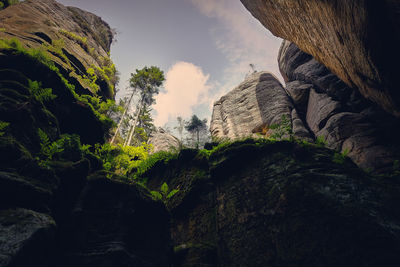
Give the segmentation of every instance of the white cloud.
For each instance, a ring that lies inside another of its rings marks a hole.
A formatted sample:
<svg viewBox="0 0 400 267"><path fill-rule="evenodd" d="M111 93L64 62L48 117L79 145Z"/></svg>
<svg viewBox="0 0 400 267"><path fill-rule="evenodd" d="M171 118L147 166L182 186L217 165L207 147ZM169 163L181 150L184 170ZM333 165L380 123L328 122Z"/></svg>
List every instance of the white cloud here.
<svg viewBox="0 0 400 267"><path fill-rule="evenodd" d="M174 119L178 116L185 118L191 116L193 107L197 105L206 103L210 100L208 94L211 87L208 81L210 76L204 74L201 68L191 63L181 61L176 63L170 68L166 74L166 79L164 84L165 92L161 92L156 98L156 103L153 107L157 113L154 120L156 126L161 126L168 122L169 119Z"/></svg>
<svg viewBox="0 0 400 267"><path fill-rule="evenodd" d="M222 27L215 27L212 31L216 46L226 57L230 63L224 70L224 77L219 79L221 84L214 96L220 96L239 84L250 70L249 64L253 63L258 71L265 70L271 72L282 80L277 63L277 56L281 40L274 36L259 23L244 7L239 1L225 0L189 0L200 12L206 16L218 19Z"/></svg>

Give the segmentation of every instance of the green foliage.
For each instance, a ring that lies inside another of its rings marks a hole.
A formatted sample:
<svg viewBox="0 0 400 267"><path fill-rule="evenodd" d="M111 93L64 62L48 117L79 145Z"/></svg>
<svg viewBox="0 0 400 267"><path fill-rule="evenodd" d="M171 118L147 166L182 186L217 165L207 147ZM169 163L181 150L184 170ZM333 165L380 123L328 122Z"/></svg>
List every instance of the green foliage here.
<svg viewBox="0 0 400 267"><path fill-rule="evenodd" d="M43 103L46 102L50 101L56 98L57 96L52 93L52 89L50 88L42 88L42 86L40 82L28 80L29 82L29 90L32 96L38 101Z"/></svg>
<svg viewBox="0 0 400 267"><path fill-rule="evenodd" d="M159 162L163 162L166 164L171 160L175 159L178 157L178 153L173 153L165 151L160 151L151 155L145 160L141 161L136 168L137 169L136 176L137 177L139 177L147 171L149 170Z"/></svg>
<svg viewBox="0 0 400 267"><path fill-rule="evenodd" d="M56 40L52 40L52 44L44 43L42 45L43 48L48 51L57 56L61 59L69 66L71 66L70 62L67 56L64 54L63 49L65 47L65 43L64 39L60 39Z"/></svg>
<svg viewBox="0 0 400 267"><path fill-rule="evenodd" d="M159 88L165 79L164 74L158 67L154 66L148 67L146 66L142 69L137 69L135 74L131 73L131 77L129 81L130 83L130 87L134 88L135 90L139 90L141 94L143 103L149 105L153 104L155 102L154 95L159 94Z"/></svg>
<svg viewBox="0 0 400 267"><path fill-rule="evenodd" d="M88 68L87 71L87 75L80 76L80 80L85 86L89 87L91 92L94 94L96 94L99 90L100 88L98 84L96 84L97 78L97 76L93 68Z"/></svg>
<svg viewBox="0 0 400 267"><path fill-rule="evenodd" d="M79 36L72 32L67 31L64 29L60 29L59 32L60 33L72 40L76 41L84 50L88 52L89 50L89 48L87 43L87 39L88 38Z"/></svg>
<svg viewBox="0 0 400 267"><path fill-rule="evenodd" d="M101 145L96 143L95 150L95 154L102 160L104 169L108 171L112 171L116 173L121 175L125 175L129 173L140 164L140 163L148 158L148 155L152 148L152 145L144 143L140 146L135 147L131 146L126 146L118 145L114 146L108 143Z"/></svg>
<svg viewBox="0 0 400 267"><path fill-rule="evenodd" d="M2 121L0 121L0 137L4 135L5 134L5 130L9 125L10 123Z"/></svg>
<svg viewBox="0 0 400 267"><path fill-rule="evenodd" d="M325 147L327 144L326 138L325 137L321 135L322 136L318 136L316 139L315 144L318 146Z"/></svg>
<svg viewBox="0 0 400 267"><path fill-rule="evenodd" d="M340 164L343 164L346 158L348 153L349 153L349 150L347 149L345 149L342 153L336 152L334 154L333 162Z"/></svg>
<svg viewBox="0 0 400 267"><path fill-rule="evenodd" d="M150 193L154 200L160 200L164 202L165 203L170 199L177 193L179 192L179 189L174 189L170 191L169 186L165 182L161 185L160 190L161 191L151 191Z"/></svg>
<svg viewBox="0 0 400 267"><path fill-rule="evenodd" d="M284 113L281 118L281 122L277 124L273 124L268 127L273 130L274 130L273 134L269 137L277 140L281 140L285 137L283 136L288 136L291 141L293 138L293 133L291 121Z"/></svg>
<svg viewBox="0 0 400 267"><path fill-rule="evenodd" d="M40 144L41 148L40 155L42 159L48 160L52 160L55 155L55 154L59 153L63 151L63 148L60 141L51 142L50 140L46 133L41 129L39 127L38 131L38 135L40 139Z"/></svg>
<svg viewBox="0 0 400 267"><path fill-rule="evenodd" d="M61 135L59 139L54 141L51 141L47 134L43 130L39 128L38 131L38 137L39 135L41 149L39 155L39 159L43 161L58 160L64 160L75 161L79 160L83 156L92 153L89 151L90 145L81 145L80 139L79 135L73 134L65 134Z"/></svg>
<svg viewBox="0 0 400 267"><path fill-rule="evenodd" d="M0 10L4 8L7 8L8 6L16 4L20 2L19 0L0 0Z"/></svg>
<svg viewBox="0 0 400 267"><path fill-rule="evenodd" d="M194 135L196 135L196 143L195 147L198 148L199 148L200 142L200 132L205 132L207 129L207 119L200 120L196 115L194 115L190 118L192 119L186 123L185 128L186 130Z"/></svg>

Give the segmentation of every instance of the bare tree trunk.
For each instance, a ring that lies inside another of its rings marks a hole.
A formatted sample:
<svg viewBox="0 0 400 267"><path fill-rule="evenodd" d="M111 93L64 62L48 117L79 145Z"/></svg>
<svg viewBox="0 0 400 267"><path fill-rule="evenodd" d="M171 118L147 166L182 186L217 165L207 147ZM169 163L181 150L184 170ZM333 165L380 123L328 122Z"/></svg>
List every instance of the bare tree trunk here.
<svg viewBox="0 0 400 267"><path fill-rule="evenodd" d="M124 146L129 146L131 142L136 126L137 123L142 109L143 107L144 97L143 95L139 106L138 107L138 111L134 122L131 126L131 131L130 129L129 135L124 144Z"/></svg>
<svg viewBox="0 0 400 267"><path fill-rule="evenodd" d="M124 119L126 115L128 110L134 94L135 92L135 90L134 89L127 104L123 114L119 122L116 130L110 142L110 144L113 144L116 137L118 133Z"/></svg>

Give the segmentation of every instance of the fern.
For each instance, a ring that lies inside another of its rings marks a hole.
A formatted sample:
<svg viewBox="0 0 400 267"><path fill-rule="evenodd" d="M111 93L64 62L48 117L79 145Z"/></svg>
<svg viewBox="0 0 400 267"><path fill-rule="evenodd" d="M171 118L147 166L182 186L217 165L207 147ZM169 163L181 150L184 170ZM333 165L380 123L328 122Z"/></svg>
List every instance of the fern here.
<svg viewBox="0 0 400 267"><path fill-rule="evenodd" d="M6 133L4 131L9 125L9 123L8 122L0 121L0 136L2 136Z"/></svg>
<svg viewBox="0 0 400 267"><path fill-rule="evenodd" d="M40 153L43 158L48 160L52 160L54 155L63 151L64 151L63 144L63 139L57 140L59 141L51 142L50 140L46 133L41 129L39 127L38 132L38 134L40 141L41 150Z"/></svg>
<svg viewBox="0 0 400 267"><path fill-rule="evenodd" d="M29 90L32 96L38 101L44 103L42 102L47 102L52 100L56 98L57 96L52 93L52 89L50 88L42 88L40 82L34 81L29 80Z"/></svg>

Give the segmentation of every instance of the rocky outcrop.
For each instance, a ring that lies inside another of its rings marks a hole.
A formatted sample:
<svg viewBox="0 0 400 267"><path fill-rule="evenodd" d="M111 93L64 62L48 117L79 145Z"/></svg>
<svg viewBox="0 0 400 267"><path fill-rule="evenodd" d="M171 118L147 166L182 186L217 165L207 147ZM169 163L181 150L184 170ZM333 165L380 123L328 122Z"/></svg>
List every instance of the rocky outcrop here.
<svg viewBox="0 0 400 267"><path fill-rule="evenodd" d="M374 103L366 99L355 90L347 85L310 55L300 50L295 44L288 41L283 41L278 57L279 68L285 80L285 89L273 78L279 86L271 83L266 83L261 77L266 74L261 72L247 78L243 83L216 102L214 107L210 130L214 137L234 139L241 136L249 136L254 132L262 133L267 136L273 132L269 128L272 124L281 122L280 118L284 115L290 118L293 131L295 137L308 141L318 138L325 140L329 148L345 153L361 167L379 172L392 171L395 160L400 159L400 142L397 137L400 133L400 120L385 111Z"/></svg>
<svg viewBox="0 0 400 267"><path fill-rule="evenodd" d="M88 150L84 153L82 144L102 145L105 141L113 121L100 111L101 100L113 97L112 84L113 66L108 56L112 35L109 26L95 15L75 8L68 8L50 0L38 0L12 5L0 11L0 107L0 267L38 266L169 266L171 248L169 236L169 216L162 203L154 201L143 187L129 182L126 178L114 178L111 173L96 173L104 167L103 162Z"/></svg>
<svg viewBox="0 0 400 267"><path fill-rule="evenodd" d="M296 108L313 135L326 139L328 147L340 151L347 151L349 156L361 167L366 169L370 168L379 171L391 171L395 159L400 159L399 149L400 143L397 137L400 133L400 121L360 95L357 91L349 87L311 56L303 52L294 44L288 41L283 41L278 58L280 69L286 81L286 90L291 97Z"/></svg>
<svg viewBox="0 0 400 267"><path fill-rule="evenodd" d="M397 71L396 62L400 61L399 53L395 53L400 39L400 31L398 26L400 22L399 10L400 4L396 1L387 0L383 1L368 1L358 0L354 1L338 0L321 1L317 0L285 1L241 0L247 9L267 28L275 35L291 41L297 45L303 51L311 55L334 73L349 86L359 90L364 97L377 103L388 112L398 117L400 116L400 92L397 85Z"/></svg>
<svg viewBox="0 0 400 267"><path fill-rule="evenodd" d="M397 266L400 261L400 214L394 211L399 203L398 186L394 180L377 180L359 169L349 159L339 158L331 150L311 145L303 145L287 142L273 142L261 139L238 142L215 150L208 159L203 154L193 150L182 150L175 160L161 160L155 164L153 168L142 174L148 181L148 186L157 191L164 181L172 188L179 188L179 192L167 203L172 215L172 226L171 231L175 254L174 259L174 266L355 266Z"/></svg>
<svg viewBox="0 0 400 267"><path fill-rule="evenodd" d="M153 148L152 153L155 153L161 151L169 151L171 152L176 151L181 147L181 143L178 138L166 132L161 128L159 128L157 132L152 133L150 139L149 137L148 144L153 144Z"/></svg>
<svg viewBox="0 0 400 267"><path fill-rule="evenodd" d="M270 125L280 123L283 115L290 119L294 108L291 101L281 84L271 73L265 72L258 72L246 77L244 82L230 92L214 103L213 113L210 125L210 130L213 137L234 139L242 137L246 137L271 134L269 127ZM301 130L305 127L298 120L298 126L295 130L295 136L299 135L306 138L308 133Z"/></svg>
<svg viewBox="0 0 400 267"><path fill-rule="evenodd" d="M109 25L96 15L73 7L66 7L53 0L27 0L0 11L0 39L6 39L15 38L21 41L24 47L33 48L39 48L44 51L48 51L48 55L69 82L75 86L78 93L85 93L99 94L109 98L114 97L115 72L115 67L113 67L108 54L112 41L113 35ZM91 74L90 68L97 75L96 82Z"/></svg>

